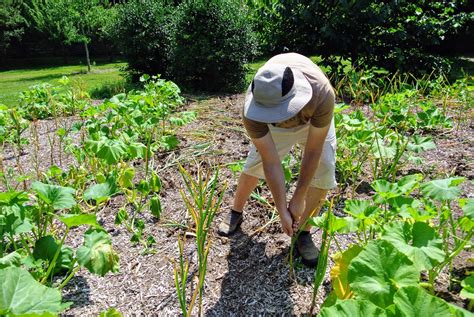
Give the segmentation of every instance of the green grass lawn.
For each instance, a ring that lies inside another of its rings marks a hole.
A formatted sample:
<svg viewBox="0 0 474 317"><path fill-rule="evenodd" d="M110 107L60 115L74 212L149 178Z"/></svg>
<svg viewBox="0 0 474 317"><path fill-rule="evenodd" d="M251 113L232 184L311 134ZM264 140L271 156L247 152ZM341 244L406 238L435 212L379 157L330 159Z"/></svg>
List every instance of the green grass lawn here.
<svg viewBox="0 0 474 317"><path fill-rule="evenodd" d="M99 89L105 85L112 85L118 82L123 82L124 80L120 73L120 67L126 66L126 63L120 62L114 62L110 63L102 63L92 66L92 72L86 73L87 67L83 65L57 66L53 66L35 67L4 71L0 71L0 103L8 105L13 105L18 101L18 97L20 92L28 89L30 86L44 82L48 82L54 85L61 77L66 76L72 80L81 82L89 92Z"/></svg>

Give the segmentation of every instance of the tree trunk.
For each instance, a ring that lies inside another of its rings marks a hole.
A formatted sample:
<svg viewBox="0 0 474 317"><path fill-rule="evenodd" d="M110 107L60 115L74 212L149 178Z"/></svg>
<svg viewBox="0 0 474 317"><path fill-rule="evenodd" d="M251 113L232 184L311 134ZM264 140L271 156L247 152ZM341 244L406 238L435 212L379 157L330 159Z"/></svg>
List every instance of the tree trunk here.
<svg viewBox="0 0 474 317"><path fill-rule="evenodd" d="M86 54L86 58L88 71L89 72L91 71L91 67L89 55L89 51L87 42L85 40L84 45L85 50Z"/></svg>

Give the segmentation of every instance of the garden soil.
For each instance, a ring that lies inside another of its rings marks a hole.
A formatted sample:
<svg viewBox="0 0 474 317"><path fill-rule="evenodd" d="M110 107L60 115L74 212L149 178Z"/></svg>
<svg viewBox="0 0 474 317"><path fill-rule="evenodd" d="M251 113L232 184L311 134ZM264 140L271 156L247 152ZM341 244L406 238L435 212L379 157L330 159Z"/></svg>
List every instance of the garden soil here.
<svg viewBox="0 0 474 317"><path fill-rule="evenodd" d="M163 211L160 221L147 213L140 215L145 222L145 237L151 235L157 241L152 250L145 251L142 245L130 243L130 234L124 226L114 224L115 214L126 203L123 196L115 196L97 215L100 223L111 234L113 245L120 257L120 273L99 277L81 269L63 290L64 300L73 303L63 316L95 316L113 306L125 316L179 315L180 311L174 284L173 268L178 255L177 236L186 237L184 253L190 262L189 273L195 277L197 272L197 255L192 231L185 229L191 222L178 191L184 187L178 169L178 162L194 174L199 167L220 166L220 186L225 192L221 213L229 211L239 175L228 165L245 159L250 144L239 118L244 95L231 95L199 98L190 96L186 109L198 112L198 119L177 131L181 143L177 150L157 154L152 163L162 179L163 187L160 193ZM217 215L210 233L211 244L204 292L203 313L208 316L260 315L267 314L303 315L308 313L311 305L312 285L315 271L296 262L296 275L290 275L289 254L290 238L283 234L271 208L264 203L252 198L246 207L241 230L229 237L219 237L215 231L222 215ZM433 136L437 149L424 153L424 166L404 166L400 174L421 172L429 178L441 178L454 175L466 177L468 181L463 184L463 196L474 197L472 181L474 177L474 129L471 117L452 130L439 132ZM58 127L72 125L78 118L71 117L37 122L38 140L38 156L34 159L34 144L30 144L18 158L23 172L35 175L35 165L43 172L52 164L66 168L75 162L73 158L64 154L59 159L59 153L51 143ZM466 308L467 302L459 297L459 285L449 288L449 276L443 272L437 283L437 294L451 302ZM464 253L454 262L456 278L462 278L474 266L466 260L473 254ZM330 260L325 280L317 296L317 311L330 290L329 269L334 263ZM353 198L350 191L342 192L338 188L330 193L330 197L341 197L335 211L338 216L343 214L344 199ZM355 197L366 198L373 194L369 185L372 180L366 173ZM4 154L4 165L17 169L17 152L8 147ZM83 227L73 231L67 243L75 247L82 245ZM345 248L357 241L352 235L336 235L340 247ZM271 202L270 192L262 185L258 190L262 197ZM313 239L317 245L321 243L321 232L313 228ZM329 254L336 254L337 248L333 241ZM143 166L134 166L143 172ZM295 185L288 189L290 195Z"/></svg>

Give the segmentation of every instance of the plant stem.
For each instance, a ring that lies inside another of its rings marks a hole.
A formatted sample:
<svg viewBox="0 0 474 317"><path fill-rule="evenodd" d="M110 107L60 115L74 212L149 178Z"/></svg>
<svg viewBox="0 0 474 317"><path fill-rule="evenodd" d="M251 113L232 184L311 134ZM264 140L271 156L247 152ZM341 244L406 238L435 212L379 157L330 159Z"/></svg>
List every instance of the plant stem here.
<svg viewBox="0 0 474 317"><path fill-rule="evenodd" d="M57 288L61 290L69 281L80 269L81 267L79 264L78 266L74 268L66 278ZM73 264L74 266L74 263Z"/></svg>
<svg viewBox="0 0 474 317"><path fill-rule="evenodd" d="M312 317L316 301L316 296L318 292L319 288L323 281L326 271L328 258L329 248L332 237L330 230L332 219L332 200L331 205L327 212L327 217L326 219L322 237L321 251L319 256L318 263L315 273L313 291L312 296L312 300L310 310L310 315Z"/></svg>
<svg viewBox="0 0 474 317"><path fill-rule="evenodd" d="M67 236L69 232L69 228L67 226L66 229L59 245L50 264L46 273L46 274L41 281L42 284L44 284L51 273L56 263L58 257L61 251L61 249Z"/></svg>
<svg viewBox="0 0 474 317"><path fill-rule="evenodd" d="M23 249L25 249L30 257L32 254L29 246L25 238L23 233L20 234L20 238L21 240L23 245Z"/></svg>

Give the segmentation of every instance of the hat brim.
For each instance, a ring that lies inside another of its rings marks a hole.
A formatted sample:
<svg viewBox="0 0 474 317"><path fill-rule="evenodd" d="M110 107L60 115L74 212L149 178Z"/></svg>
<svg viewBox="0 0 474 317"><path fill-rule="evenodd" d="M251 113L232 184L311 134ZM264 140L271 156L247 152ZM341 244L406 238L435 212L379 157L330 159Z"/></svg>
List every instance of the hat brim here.
<svg viewBox="0 0 474 317"><path fill-rule="evenodd" d="M289 119L294 116L311 100L313 93L311 85L307 79L301 71L294 69L292 69L294 77L293 95L289 98L285 98L280 104L270 107L257 103L252 95L251 84L247 90L244 107L244 116L249 119L252 120L265 123L278 123Z"/></svg>

